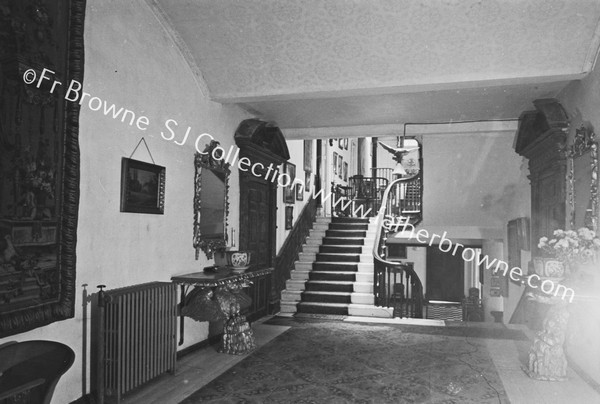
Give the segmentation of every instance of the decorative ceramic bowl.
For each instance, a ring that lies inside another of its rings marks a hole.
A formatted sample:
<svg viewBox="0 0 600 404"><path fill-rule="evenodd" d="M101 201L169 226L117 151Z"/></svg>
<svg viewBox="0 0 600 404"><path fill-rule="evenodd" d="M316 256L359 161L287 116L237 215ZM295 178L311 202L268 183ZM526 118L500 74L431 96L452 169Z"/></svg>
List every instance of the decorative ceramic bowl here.
<svg viewBox="0 0 600 404"><path fill-rule="evenodd" d="M233 253L232 251L229 260L230 265L235 268L240 268L249 266L251 257L251 252L249 251L234 251Z"/></svg>

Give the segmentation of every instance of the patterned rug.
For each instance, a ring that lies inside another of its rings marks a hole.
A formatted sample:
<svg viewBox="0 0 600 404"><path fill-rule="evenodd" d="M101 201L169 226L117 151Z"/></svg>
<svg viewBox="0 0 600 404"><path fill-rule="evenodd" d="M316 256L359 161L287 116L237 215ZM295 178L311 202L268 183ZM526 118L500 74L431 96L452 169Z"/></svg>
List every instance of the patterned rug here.
<svg viewBox="0 0 600 404"><path fill-rule="evenodd" d="M463 327L450 328L442 327L360 324L315 319L305 320L284 319L293 327L255 352L182 402L182 404L201 403L452 403L509 403L507 397L494 365L486 349L484 340L468 334L471 328ZM518 335L506 336L521 339Z"/></svg>

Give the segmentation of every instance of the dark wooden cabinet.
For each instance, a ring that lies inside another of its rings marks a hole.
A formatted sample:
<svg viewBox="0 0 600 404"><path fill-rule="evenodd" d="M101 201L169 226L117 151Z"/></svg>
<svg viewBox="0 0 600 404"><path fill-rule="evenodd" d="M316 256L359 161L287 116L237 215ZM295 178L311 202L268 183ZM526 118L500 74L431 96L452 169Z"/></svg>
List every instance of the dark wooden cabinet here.
<svg viewBox="0 0 600 404"><path fill-rule="evenodd" d="M569 122L566 112L556 100L546 99L533 102L537 110L524 112L520 118L519 127L515 144L515 149L518 154L527 158L530 172L529 178L531 185L531 218L530 241L532 257L539 256L540 252L537 246L540 238L544 236L550 236L555 229L566 229L566 208L567 160L565 152ZM531 329L540 329L547 306L521 298L511 322L527 324Z"/></svg>
<svg viewBox="0 0 600 404"><path fill-rule="evenodd" d="M531 188L531 237L532 255L536 256L538 252L537 245L540 237L550 235L556 229L564 229L566 224L566 182L567 160L564 152L569 124L568 117L557 101L548 99L535 101L536 111L528 111L521 114L516 142L516 152L528 159Z"/></svg>

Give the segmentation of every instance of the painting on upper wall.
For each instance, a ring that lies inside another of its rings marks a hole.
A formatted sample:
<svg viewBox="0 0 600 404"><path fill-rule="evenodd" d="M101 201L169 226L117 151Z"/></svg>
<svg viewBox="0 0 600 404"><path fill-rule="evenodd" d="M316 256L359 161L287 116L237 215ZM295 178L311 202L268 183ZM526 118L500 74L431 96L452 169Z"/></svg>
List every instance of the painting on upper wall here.
<svg viewBox="0 0 600 404"><path fill-rule="evenodd" d="M294 185L294 181L296 177L296 167L293 163L286 162L284 165L284 172L287 176L287 178L284 176L287 180L288 177L290 181L287 187L283 187L283 197L284 203L295 203L295 198L296 190Z"/></svg>
<svg viewBox="0 0 600 404"><path fill-rule="evenodd" d="M338 170L337 171L338 164L338 160L339 158L337 153L335 152L333 152L333 174L337 174Z"/></svg>
<svg viewBox="0 0 600 404"><path fill-rule="evenodd" d="M310 140L304 140L304 171L311 173L312 172L312 168L313 146L313 141L312 139Z"/></svg>
<svg viewBox="0 0 600 404"><path fill-rule="evenodd" d="M312 174L307 172L305 174L305 190L308 194L311 190L311 184Z"/></svg>
<svg viewBox="0 0 600 404"><path fill-rule="evenodd" d="M304 186L301 186L303 185L299 183L297 184L296 185L296 200L299 201L303 201L304 197Z"/></svg>
<svg viewBox="0 0 600 404"><path fill-rule="evenodd" d="M127 158L122 158L121 197L121 212L160 214L164 214L165 176L165 167L160 166Z"/></svg>
<svg viewBox="0 0 600 404"><path fill-rule="evenodd" d="M290 231L293 227L293 206L286 206L285 209L285 229Z"/></svg>
<svg viewBox="0 0 600 404"><path fill-rule="evenodd" d="M338 141L338 147L341 149L345 148L344 147L344 140L343 138L339 138Z"/></svg>
<svg viewBox="0 0 600 404"><path fill-rule="evenodd" d="M78 0L52 1L28 0L12 1L0 0L0 118L0 338L20 333L74 316L77 224L79 205L79 148L78 137L79 103L66 99L67 90L72 82L75 87L83 84L83 33L85 1Z"/></svg>
<svg viewBox="0 0 600 404"><path fill-rule="evenodd" d="M349 163L345 162L343 164L343 179L344 181L348 181L348 164Z"/></svg>
<svg viewBox="0 0 600 404"><path fill-rule="evenodd" d="M338 160L337 169L338 175L340 179L343 179L343 160L342 156L339 156Z"/></svg>

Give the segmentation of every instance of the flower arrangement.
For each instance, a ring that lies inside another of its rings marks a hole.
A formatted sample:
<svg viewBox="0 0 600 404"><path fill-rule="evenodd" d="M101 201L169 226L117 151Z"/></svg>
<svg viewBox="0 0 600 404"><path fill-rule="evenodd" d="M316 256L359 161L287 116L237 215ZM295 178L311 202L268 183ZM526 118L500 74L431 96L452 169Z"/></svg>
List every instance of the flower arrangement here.
<svg viewBox="0 0 600 404"><path fill-rule="evenodd" d="M595 232L585 227L582 227L576 231L572 230L564 230L558 229L553 232L553 238L541 237L537 247L544 251L548 256L553 257L562 262L568 265L573 269L579 264L586 264L594 261L600 249L600 241Z"/></svg>

